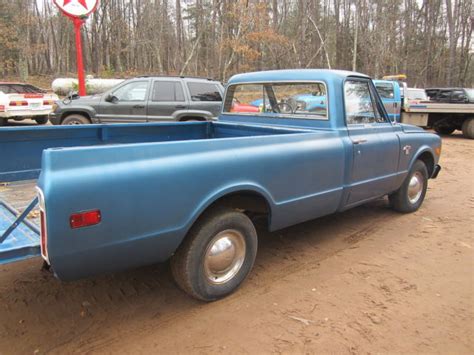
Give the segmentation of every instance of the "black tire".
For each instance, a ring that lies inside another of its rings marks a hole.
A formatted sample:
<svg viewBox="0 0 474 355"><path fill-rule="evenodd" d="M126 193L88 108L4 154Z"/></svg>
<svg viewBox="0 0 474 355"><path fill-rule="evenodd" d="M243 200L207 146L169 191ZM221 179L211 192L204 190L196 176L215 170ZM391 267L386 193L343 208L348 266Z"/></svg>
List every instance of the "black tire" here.
<svg viewBox="0 0 474 355"><path fill-rule="evenodd" d="M6 118L0 118L0 126L6 126L8 121L8 119Z"/></svg>
<svg viewBox="0 0 474 355"><path fill-rule="evenodd" d="M66 117L61 121L61 125L73 125L86 124L90 124L91 122L88 118L82 115L78 114L71 114Z"/></svg>
<svg viewBox="0 0 474 355"><path fill-rule="evenodd" d="M258 243L256 230L251 220L243 213L227 208L218 208L205 213L190 230L185 240L171 259L171 268L174 279L180 288L194 298L204 301L213 301L221 298L235 291L247 277L253 266L256 256ZM212 268L218 264L227 263L231 260L227 268L223 269L221 274L213 272ZM216 244L216 237L221 243Z"/></svg>
<svg viewBox="0 0 474 355"><path fill-rule="evenodd" d="M413 212L419 209L422 204L426 194L428 179L428 171L424 162L418 159L414 164L402 185L398 190L389 196L389 198L392 208L398 212L407 213ZM422 184L420 189L415 188L418 186L415 180Z"/></svg>
<svg viewBox="0 0 474 355"><path fill-rule="evenodd" d="M474 139L474 118L468 118L463 122L462 129L463 136L470 139Z"/></svg>
<svg viewBox="0 0 474 355"><path fill-rule="evenodd" d="M455 130L455 128L447 126L435 126L434 129L438 134L443 135L448 135L452 134Z"/></svg>
<svg viewBox="0 0 474 355"><path fill-rule="evenodd" d="M37 124L42 125L46 124L48 121L48 117L46 116L38 116L40 117L36 117L35 120Z"/></svg>

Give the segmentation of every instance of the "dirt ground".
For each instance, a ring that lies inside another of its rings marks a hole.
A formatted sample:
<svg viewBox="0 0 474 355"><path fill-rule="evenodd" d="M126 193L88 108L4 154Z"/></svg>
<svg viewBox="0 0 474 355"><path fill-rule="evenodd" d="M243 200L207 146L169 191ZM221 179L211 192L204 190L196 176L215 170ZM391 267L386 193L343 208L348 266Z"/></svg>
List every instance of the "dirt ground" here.
<svg viewBox="0 0 474 355"><path fill-rule="evenodd" d="M0 354L33 353L200 353L435 353L474 354L474 187L474 141L455 135L444 140L441 164L443 168L438 179L432 180L423 207L414 214L404 215L391 211L384 200L273 233L259 232L260 244L256 265L249 278L236 293L221 301L205 304L191 299L175 287L167 264L147 267L123 273L103 276L72 283L63 283L41 270L41 260L36 259L0 267Z"/></svg>

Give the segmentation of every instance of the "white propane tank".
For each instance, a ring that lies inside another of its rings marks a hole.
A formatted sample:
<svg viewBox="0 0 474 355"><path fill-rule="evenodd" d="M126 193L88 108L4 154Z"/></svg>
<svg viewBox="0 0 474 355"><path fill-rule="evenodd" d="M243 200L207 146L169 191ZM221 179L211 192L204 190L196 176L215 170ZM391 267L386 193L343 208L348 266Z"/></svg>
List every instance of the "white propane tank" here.
<svg viewBox="0 0 474 355"><path fill-rule="evenodd" d="M86 90L88 95L96 94L100 94L117 85L125 79L106 79L94 78L89 75L86 79ZM66 95L72 91L78 91L78 80L73 78L56 78L52 83L52 88L55 93L59 95Z"/></svg>

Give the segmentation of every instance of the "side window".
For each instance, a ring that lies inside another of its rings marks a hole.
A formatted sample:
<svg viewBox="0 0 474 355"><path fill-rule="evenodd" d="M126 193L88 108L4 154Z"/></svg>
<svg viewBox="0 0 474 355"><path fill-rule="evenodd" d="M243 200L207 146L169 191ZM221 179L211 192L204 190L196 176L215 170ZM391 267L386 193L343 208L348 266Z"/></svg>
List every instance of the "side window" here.
<svg viewBox="0 0 474 355"><path fill-rule="evenodd" d="M138 81L136 82L132 82L121 87L116 90L113 94L117 99L119 101L145 101L147 91L148 81Z"/></svg>
<svg viewBox="0 0 474 355"><path fill-rule="evenodd" d="M466 99L466 95L465 95L463 90L454 90L452 93L452 100L458 102L464 102Z"/></svg>
<svg viewBox="0 0 474 355"><path fill-rule="evenodd" d="M222 101L222 97L217 85L209 83L205 83L189 82L187 85L190 92L192 101Z"/></svg>
<svg viewBox="0 0 474 355"><path fill-rule="evenodd" d="M393 84L389 83L377 83L375 85L378 93L382 99L394 99L394 89Z"/></svg>
<svg viewBox="0 0 474 355"><path fill-rule="evenodd" d="M352 80L347 80L344 86L346 120L347 124L370 124L384 121L383 117L379 111L373 96L371 95L371 91L369 87L369 83L366 81Z"/></svg>
<svg viewBox="0 0 474 355"><path fill-rule="evenodd" d="M449 100L451 95L451 91L445 90L446 91L441 91L438 96L438 99L443 100Z"/></svg>
<svg viewBox="0 0 474 355"><path fill-rule="evenodd" d="M163 101L184 101L184 95L182 87L180 83L175 81L155 81L153 86L152 101L158 102Z"/></svg>

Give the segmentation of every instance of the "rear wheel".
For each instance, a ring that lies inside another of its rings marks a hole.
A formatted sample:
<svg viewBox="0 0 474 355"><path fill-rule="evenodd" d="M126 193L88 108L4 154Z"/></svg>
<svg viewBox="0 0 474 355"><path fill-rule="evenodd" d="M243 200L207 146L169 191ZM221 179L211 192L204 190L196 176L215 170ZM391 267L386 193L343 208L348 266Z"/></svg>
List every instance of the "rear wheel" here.
<svg viewBox="0 0 474 355"><path fill-rule="evenodd" d="M470 139L474 139L474 118L468 118L463 122L462 129L463 136Z"/></svg>
<svg viewBox="0 0 474 355"><path fill-rule="evenodd" d="M389 196L389 199L393 209L403 213L415 212L422 204L427 190L428 172L425 164L421 160L417 160L413 165L413 166L400 188L395 192Z"/></svg>
<svg viewBox="0 0 474 355"><path fill-rule="evenodd" d="M82 115L78 114L70 114L72 115L68 115L61 123L61 125L73 125L86 124L90 124L91 122L88 118Z"/></svg>
<svg viewBox="0 0 474 355"><path fill-rule="evenodd" d="M8 121L8 119L6 118L0 118L0 126L6 126L6 125Z"/></svg>
<svg viewBox="0 0 474 355"><path fill-rule="evenodd" d="M255 228L251 220L243 213L227 208L223 208L210 211L201 217L191 229L185 240L171 260L171 268L174 279L181 289L193 297L205 301L213 301L228 295L237 289L247 276L252 268L256 257L257 249L257 236Z"/></svg>
<svg viewBox="0 0 474 355"><path fill-rule="evenodd" d="M47 123L48 121L48 117L46 116L37 116L39 117L35 117L35 120L37 124L42 125Z"/></svg>

